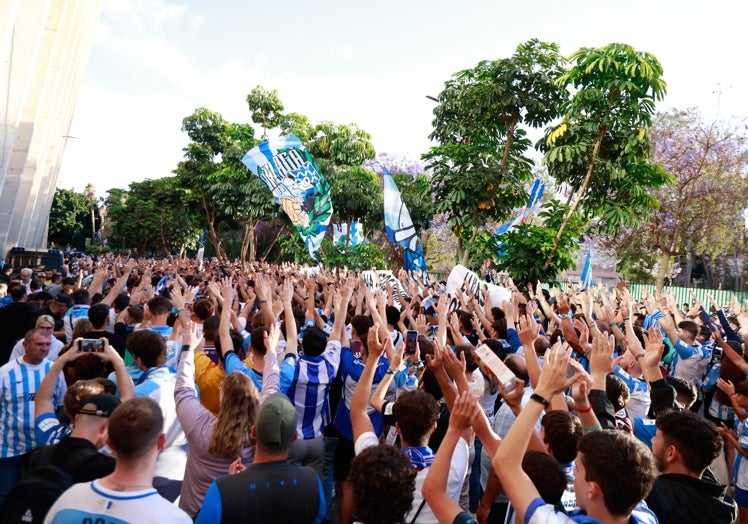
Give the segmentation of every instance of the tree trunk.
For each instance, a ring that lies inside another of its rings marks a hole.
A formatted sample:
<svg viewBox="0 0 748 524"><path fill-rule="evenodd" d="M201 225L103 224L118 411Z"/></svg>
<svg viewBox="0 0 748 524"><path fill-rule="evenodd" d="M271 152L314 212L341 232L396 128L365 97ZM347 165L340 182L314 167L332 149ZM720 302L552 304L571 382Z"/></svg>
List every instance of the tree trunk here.
<svg viewBox="0 0 748 524"><path fill-rule="evenodd" d="M264 261L269 254L272 249L281 235L281 234L285 233L286 227L285 222L274 236L270 244L263 253L260 258Z"/></svg>
<svg viewBox="0 0 748 524"><path fill-rule="evenodd" d="M506 141L505 148L502 160L500 171L500 182L506 172L506 168L508 163L508 159L513 138L515 127L516 129L517 119L512 117L511 121L507 124Z"/></svg>
<svg viewBox="0 0 748 524"><path fill-rule="evenodd" d="M171 249L170 249L166 239L164 228L164 217L162 212L160 219L160 232L161 236L162 246L168 257L171 262L173 262L173 258L171 253Z"/></svg>
<svg viewBox="0 0 748 524"><path fill-rule="evenodd" d="M240 260L243 262L247 260L247 253L250 252L249 259L250 261L254 261L254 254L253 235L256 222L244 221L242 241L240 255Z"/></svg>
<svg viewBox="0 0 748 524"><path fill-rule="evenodd" d="M607 126L602 126L598 132L588 166L585 178L576 195L574 202L567 213L561 226L558 231L555 239L553 248L546 259L542 274L541 275L541 280L545 279L553 257L558 248L564 231L570 220L583 198L584 193L589 185L593 172L596 159L600 149L603 138L607 129Z"/></svg>
<svg viewBox="0 0 748 524"><path fill-rule="evenodd" d="M256 222L254 227L253 225L250 237L250 260L255 261L256 259L257 243Z"/></svg>
<svg viewBox="0 0 748 524"><path fill-rule="evenodd" d="M671 252L663 250L660 255L659 260L659 265L660 263L658 274L656 280L656 287L657 291L661 292L664 286L665 278L667 277L671 260Z"/></svg>
<svg viewBox="0 0 748 524"><path fill-rule="evenodd" d="M457 238L458 256L459 263L465 267L471 253L471 249L465 249L460 236L458 234ZM470 238L469 243L472 243L477 235L478 231L477 228L473 228L473 231Z"/></svg>
<svg viewBox="0 0 748 524"><path fill-rule="evenodd" d="M222 241L218 236L216 231L212 219L208 223L208 240L214 247L216 254L219 263L225 263L226 259L225 253L222 247Z"/></svg>

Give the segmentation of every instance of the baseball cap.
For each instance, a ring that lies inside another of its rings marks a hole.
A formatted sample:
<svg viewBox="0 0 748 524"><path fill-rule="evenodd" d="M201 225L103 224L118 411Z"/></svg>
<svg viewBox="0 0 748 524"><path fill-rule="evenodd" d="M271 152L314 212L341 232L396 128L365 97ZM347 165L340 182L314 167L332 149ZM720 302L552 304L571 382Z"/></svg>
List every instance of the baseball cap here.
<svg viewBox="0 0 748 524"><path fill-rule="evenodd" d="M55 296L53 300L57 302L65 305L69 307L71 306L72 301L70 295L63 293L60 292Z"/></svg>
<svg viewBox="0 0 748 524"><path fill-rule="evenodd" d="M112 413L121 403L119 399L113 395L108 393L99 393L88 398L85 401L82 408L77 412L80 414L84 414L108 418ZM93 404L94 407L89 407Z"/></svg>
<svg viewBox="0 0 748 524"><path fill-rule="evenodd" d="M263 448L279 450L288 448L296 436L297 416L295 408L283 393L275 393L267 398L260 406L255 425L255 430L257 441Z"/></svg>

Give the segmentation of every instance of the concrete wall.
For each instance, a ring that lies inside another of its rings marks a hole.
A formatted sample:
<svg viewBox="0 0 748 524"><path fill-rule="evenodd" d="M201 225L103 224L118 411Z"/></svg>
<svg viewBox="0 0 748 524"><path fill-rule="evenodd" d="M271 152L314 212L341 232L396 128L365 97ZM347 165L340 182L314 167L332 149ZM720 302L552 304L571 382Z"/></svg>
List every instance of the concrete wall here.
<svg viewBox="0 0 748 524"><path fill-rule="evenodd" d="M89 57L102 0L2 0L0 6L0 258L11 246L46 247L48 219L69 128Z"/></svg>

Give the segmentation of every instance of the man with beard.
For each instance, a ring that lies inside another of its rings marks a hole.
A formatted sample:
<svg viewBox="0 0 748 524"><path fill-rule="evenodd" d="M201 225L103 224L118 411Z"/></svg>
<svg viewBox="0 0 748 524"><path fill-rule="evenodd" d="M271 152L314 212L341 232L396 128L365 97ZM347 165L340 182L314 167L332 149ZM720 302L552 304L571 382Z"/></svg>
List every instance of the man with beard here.
<svg viewBox="0 0 748 524"><path fill-rule="evenodd" d="M717 482L708 467L723 449L723 441L716 427L710 422L693 412L672 410L656 418L657 429L652 441L652 447L658 469L661 473L655 481L652 490L645 500L650 509L655 513L661 524L689 522L694 524L701 523L732 523L738 520L737 505L727 493L727 488Z"/></svg>

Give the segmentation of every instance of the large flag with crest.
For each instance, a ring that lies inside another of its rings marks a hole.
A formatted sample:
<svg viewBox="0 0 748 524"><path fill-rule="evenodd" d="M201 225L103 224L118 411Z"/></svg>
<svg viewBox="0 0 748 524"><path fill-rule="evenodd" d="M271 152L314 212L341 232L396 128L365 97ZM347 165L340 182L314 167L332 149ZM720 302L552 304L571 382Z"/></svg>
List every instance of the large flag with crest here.
<svg viewBox="0 0 748 524"><path fill-rule="evenodd" d="M386 234L391 242L404 246L404 267L406 271L417 273L426 284L428 281L426 273L427 269L424 254L418 238L410 215L402 199L401 194L388 170L384 167L383 171L384 185L384 213Z"/></svg>
<svg viewBox="0 0 748 524"><path fill-rule="evenodd" d="M311 257L317 261L317 252L322 242L333 212L330 196L330 186L324 178L311 155L301 143L300 139L294 134L288 135L266 141L246 153L242 159L244 164L265 183L297 229L305 243Z"/></svg>

